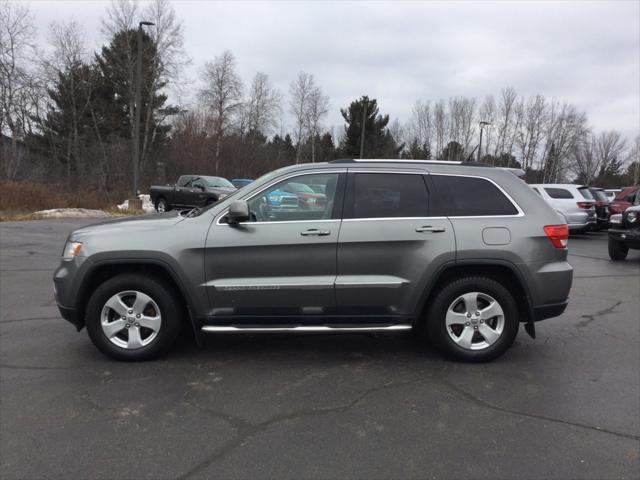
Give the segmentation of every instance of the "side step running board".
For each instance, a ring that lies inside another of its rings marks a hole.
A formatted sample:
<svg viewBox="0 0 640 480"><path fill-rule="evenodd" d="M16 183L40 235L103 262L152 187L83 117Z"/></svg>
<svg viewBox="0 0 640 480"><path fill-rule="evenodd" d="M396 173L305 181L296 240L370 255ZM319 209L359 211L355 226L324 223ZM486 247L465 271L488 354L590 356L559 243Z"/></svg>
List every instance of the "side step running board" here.
<svg viewBox="0 0 640 480"><path fill-rule="evenodd" d="M349 326L342 327L338 326L297 326L293 327L275 326L266 326L262 327L256 326L247 327L227 326L213 326L207 325L202 327L202 332L213 333L238 333L242 332L251 333L295 332L305 333L310 332L368 332L403 331L412 329L412 325L406 324L395 324L397 325L359 327Z"/></svg>

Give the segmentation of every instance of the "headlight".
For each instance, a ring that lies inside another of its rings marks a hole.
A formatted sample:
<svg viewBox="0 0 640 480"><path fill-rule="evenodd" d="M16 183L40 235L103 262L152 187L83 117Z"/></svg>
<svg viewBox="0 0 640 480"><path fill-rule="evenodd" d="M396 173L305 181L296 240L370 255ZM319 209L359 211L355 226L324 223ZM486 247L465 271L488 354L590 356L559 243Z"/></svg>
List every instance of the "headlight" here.
<svg viewBox="0 0 640 480"><path fill-rule="evenodd" d="M82 242L72 242L68 241L65 245L62 258L67 261L71 260L77 256L78 256L81 251L83 246Z"/></svg>
<svg viewBox="0 0 640 480"><path fill-rule="evenodd" d="M627 213L627 221L630 223L634 223L637 219L637 213L633 211Z"/></svg>
<svg viewBox="0 0 640 480"><path fill-rule="evenodd" d="M615 224L621 224L622 222L622 215L620 214L615 214L610 216L610 223Z"/></svg>

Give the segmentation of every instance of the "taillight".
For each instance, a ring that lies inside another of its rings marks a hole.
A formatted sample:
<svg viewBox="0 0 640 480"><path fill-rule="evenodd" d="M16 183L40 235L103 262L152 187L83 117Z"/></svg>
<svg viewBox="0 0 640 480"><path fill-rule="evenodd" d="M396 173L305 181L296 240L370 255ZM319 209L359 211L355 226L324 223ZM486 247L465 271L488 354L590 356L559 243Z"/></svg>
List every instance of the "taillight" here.
<svg viewBox="0 0 640 480"><path fill-rule="evenodd" d="M567 223L562 225L552 225L544 226L544 230L547 236L556 248L566 248L567 246L569 235L569 229Z"/></svg>
<svg viewBox="0 0 640 480"><path fill-rule="evenodd" d="M577 202L577 206L582 209L588 209L592 207L593 205L593 203L589 202Z"/></svg>

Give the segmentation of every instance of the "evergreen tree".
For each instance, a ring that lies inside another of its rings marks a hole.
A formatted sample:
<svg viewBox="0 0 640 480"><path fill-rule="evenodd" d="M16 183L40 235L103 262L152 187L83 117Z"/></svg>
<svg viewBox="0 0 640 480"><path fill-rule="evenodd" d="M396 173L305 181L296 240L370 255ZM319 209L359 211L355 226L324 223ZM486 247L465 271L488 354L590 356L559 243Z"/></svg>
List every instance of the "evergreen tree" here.
<svg viewBox="0 0 640 480"><path fill-rule="evenodd" d="M100 111L108 134L115 135L125 138L133 138L135 119L135 97L137 58L137 29L118 31L107 46L103 46L101 52L95 56L96 64L100 75L97 90L99 106L96 110ZM153 79L154 71L153 62L156 57L156 47L149 35L144 31L142 37L141 115L141 138L150 137L156 144L164 139L170 127L160 124L166 116L177 113L177 108L165 106L167 95L161 92L167 83ZM144 143L141 139L141 148L144 148Z"/></svg>
<svg viewBox="0 0 640 480"><path fill-rule="evenodd" d="M363 118L366 107L364 146L363 157L368 158L396 158L402 147L397 145L387 127L389 120L389 115L380 116L376 99L369 99L366 95L357 100L352 102L347 109L340 109L341 113L346 123L345 128L345 134L340 146L341 155L352 158L359 158L360 154Z"/></svg>
<svg viewBox="0 0 640 480"><path fill-rule="evenodd" d="M459 161L466 160L463 146L459 143L455 141L450 141L445 147L442 152L441 156L443 160L452 161Z"/></svg>

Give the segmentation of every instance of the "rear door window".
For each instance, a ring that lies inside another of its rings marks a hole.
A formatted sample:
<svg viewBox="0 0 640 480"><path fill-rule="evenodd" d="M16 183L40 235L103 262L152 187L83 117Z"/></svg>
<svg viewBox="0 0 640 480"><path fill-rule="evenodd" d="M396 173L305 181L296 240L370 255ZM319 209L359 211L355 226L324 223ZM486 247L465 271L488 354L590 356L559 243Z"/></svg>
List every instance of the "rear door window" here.
<svg viewBox="0 0 640 480"><path fill-rule="evenodd" d="M571 192L567 189L559 188L545 187L545 190L550 197L554 199L572 199L574 198Z"/></svg>
<svg viewBox="0 0 640 480"><path fill-rule="evenodd" d="M435 215L454 216L503 216L518 215L518 210L514 205L496 185L484 178L446 175L432 175L431 178L436 188L438 196L438 204Z"/></svg>
<svg viewBox="0 0 640 480"><path fill-rule="evenodd" d="M428 217L428 204L429 200L427 187L423 175L419 174L363 173L354 173L350 176L345 209L345 218L391 218Z"/></svg>

